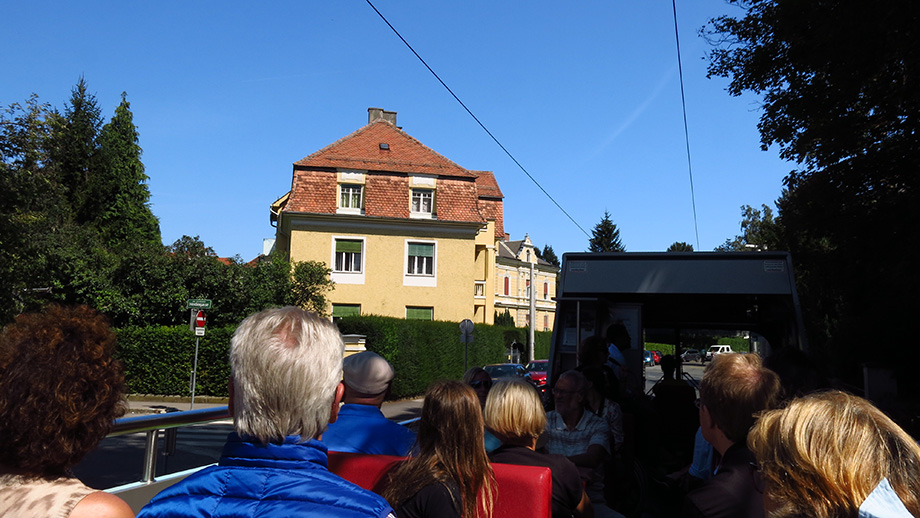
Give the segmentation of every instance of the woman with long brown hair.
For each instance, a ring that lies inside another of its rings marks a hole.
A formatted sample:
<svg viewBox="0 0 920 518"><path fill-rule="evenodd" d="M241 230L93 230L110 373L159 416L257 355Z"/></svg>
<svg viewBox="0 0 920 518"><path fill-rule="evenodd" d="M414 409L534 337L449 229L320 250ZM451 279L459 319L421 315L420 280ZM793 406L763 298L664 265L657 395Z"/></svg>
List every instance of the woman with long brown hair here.
<svg viewBox="0 0 920 518"><path fill-rule="evenodd" d="M472 388L460 381L437 381L428 388L424 401L419 424L416 454L393 471L389 485L383 494L401 518L452 517L476 518L478 508L484 518L491 518L494 477L483 444L484 423L478 399Z"/></svg>

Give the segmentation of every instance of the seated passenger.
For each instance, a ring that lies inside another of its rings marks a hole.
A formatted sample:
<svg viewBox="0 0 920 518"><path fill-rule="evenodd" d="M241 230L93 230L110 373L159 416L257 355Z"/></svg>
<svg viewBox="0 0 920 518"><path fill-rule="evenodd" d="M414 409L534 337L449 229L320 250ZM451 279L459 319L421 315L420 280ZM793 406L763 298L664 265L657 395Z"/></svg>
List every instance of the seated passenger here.
<svg viewBox="0 0 920 518"><path fill-rule="evenodd" d="M396 510L398 518L441 518L477 517L490 518L492 513L494 476L483 446L483 421L476 394L469 386L457 381L437 381L426 392L420 417L416 453L392 472L389 485L383 494Z"/></svg>
<svg viewBox="0 0 920 518"><path fill-rule="evenodd" d="M488 372L481 367L474 367L467 370L463 377L463 382L473 388L480 404L480 408L484 411L488 393L491 389L493 384L491 377ZM492 434L488 430L484 430L484 442L486 451L490 452L500 446L501 442Z"/></svg>
<svg viewBox="0 0 920 518"><path fill-rule="evenodd" d="M159 493L139 512L139 517L188 517L233 516L238 518L339 516L381 518L391 515L393 510L381 497L342 479L328 470L327 448L317 440L329 422L335 420L344 389L340 381L344 343L335 325L330 321L296 307L266 309L245 319L232 335L230 346L231 381L230 386L230 407L236 433L230 435L218 464L199 471Z"/></svg>
<svg viewBox="0 0 920 518"><path fill-rule="evenodd" d="M379 410L389 392L394 375L393 367L382 357L372 351L364 351L345 358L343 363L344 403L340 409L337 420L329 425L321 439L330 451L334 451L401 456L406 456L415 442L415 434L407 428L387 419Z"/></svg>
<svg viewBox="0 0 920 518"><path fill-rule="evenodd" d="M754 455L746 448L747 435L759 412L774 408L781 392L778 375L763 367L759 356L755 354L726 353L717 355L706 369L700 384L700 408L698 412L703 436L721 457L712 478L687 494L682 511L683 517L734 518L755 518L764 516L761 492L755 483Z"/></svg>
<svg viewBox="0 0 920 518"><path fill-rule="evenodd" d="M118 497L86 486L72 475L69 471L109 433L115 418L124 413L124 378L121 364L112 357L116 338L102 315L85 306L70 308L51 306L41 313L20 315L0 333L0 516L7 518L60 517L81 518L85 517L118 518L134 517L131 508Z"/></svg>
<svg viewBox="0 0 920 518"><path fill-rule="evenodd" d="M547 439L546 449L549 453L563 455L569 458L579 469L582 478L586 483L586 492L593 506L596 516L620 516L617 512L607 507L604 495L604 463L609 456L610 434L607 422L585 409L584 403L587 381L580 372L572 370L561 374L553 389L555 410L548 412L546 429Z"/></svg>
<svg viewBox="0 0 920 518"><path fill-rule="evenodd" d="M518 465L547 467L551 469L552 483L552 509L554 518L593 516L593 511L576 466L564 456L535 452L538 437L543 433L546 425L546 415L536 390L526 382L518 380L501 381L494 386L486 400L485 427L501 440L503 445L488 455L492 462Z"/></svg>
<svg viewBox="0 0 920 518"><path fill-rule="evenodd" d="M763 414L748 436L748 445L756 456L764 482L764 503L769 516L779 518L804 516L817 517L854 517L879 518L920 517L920 448L912 437L866 400L838 391L830 391L811 394L790 402L786 408Z"/></svg>

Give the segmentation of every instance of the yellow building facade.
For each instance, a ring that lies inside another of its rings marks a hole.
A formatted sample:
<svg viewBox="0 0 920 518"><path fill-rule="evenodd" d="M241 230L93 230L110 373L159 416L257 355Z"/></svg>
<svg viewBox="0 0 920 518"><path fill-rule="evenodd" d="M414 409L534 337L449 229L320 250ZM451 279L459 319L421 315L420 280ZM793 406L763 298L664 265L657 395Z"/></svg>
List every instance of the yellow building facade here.
<svg viewBox="0 0 920 518"><path fill-rule="evenodd" d="M502 195L492 172L466 170L420 143L396 126L395 113L371 108L366 126L295 163L291 190L271 206L271 219L276 228L275 248L292 261L320 261L330 266L335 287L329 296L332 317L360 314L453 321L470 319L477 323L494 323L498 245L504 238Z"/></svg>
<svg viewBox="0 0 920 518"><path fill-rule="evenodd" d="M530 326L531 304L533 302L535 321L535 331L552 331L554 325L556 284L558 268L537 257L534 245L526 234L524 240L518 241L501 240L497 242L497 258L495 264L495 285L494 308L500 315L507 309L518 327ZM531 302L531 292L534 298Z"/></svg>

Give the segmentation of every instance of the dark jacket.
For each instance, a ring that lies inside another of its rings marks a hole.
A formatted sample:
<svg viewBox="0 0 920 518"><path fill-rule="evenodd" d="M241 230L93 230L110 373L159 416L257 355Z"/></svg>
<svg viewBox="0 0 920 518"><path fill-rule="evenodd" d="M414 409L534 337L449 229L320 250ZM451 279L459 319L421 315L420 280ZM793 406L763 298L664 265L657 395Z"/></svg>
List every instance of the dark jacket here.
<svg viewBox="0 0 920 518"><path fill-rule="evenodd" d="M713 477L700 487L688 493L684 502L681 516L687 518L764 518L763 497L755 482L756 472L755 456L743 444L737 443L727 449Z"/></svg>

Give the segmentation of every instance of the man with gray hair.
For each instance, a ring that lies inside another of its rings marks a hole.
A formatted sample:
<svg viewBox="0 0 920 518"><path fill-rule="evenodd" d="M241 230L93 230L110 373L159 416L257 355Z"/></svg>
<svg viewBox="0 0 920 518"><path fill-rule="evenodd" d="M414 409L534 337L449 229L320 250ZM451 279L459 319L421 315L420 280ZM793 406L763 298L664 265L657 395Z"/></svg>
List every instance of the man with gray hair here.
<svg viewBox="0 0 920 518"><path fill-rule="evenodd" d="M327 468L327 448L318 440L329 422L335 420L344 389L340 381L344 344L335 324L294 306L265 310L250 316L241 323L231 339L230 411L234 419L235 433L229 436L218 465L201 470L158 494L138 513L138 518L227 516L246 517L292 517L325 516L382 518L392 515L392 509L382 498L334 475Z"/></svg>
<svg viewBox="0 0 920 518"><path fill-rule="evenodd" d="M389 392L395 373L393 368L386 359L371 351L364 351L349 356L343 361L344 403L339 410L338 419L328 427L321 440L332 451L401 456L406 456L416 441L415 434L407 428L387 419L379 409Z"/></svg>

